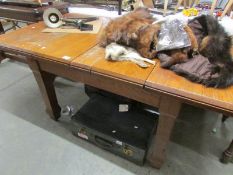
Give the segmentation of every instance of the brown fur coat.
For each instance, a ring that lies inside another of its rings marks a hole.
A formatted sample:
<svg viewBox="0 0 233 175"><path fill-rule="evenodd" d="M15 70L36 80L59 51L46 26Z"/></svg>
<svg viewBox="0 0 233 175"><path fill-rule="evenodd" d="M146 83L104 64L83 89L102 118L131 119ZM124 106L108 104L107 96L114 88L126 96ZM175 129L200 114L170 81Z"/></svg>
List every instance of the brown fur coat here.
<svg viewBox="0 0 233 175"><path fill-rule="evenodd" d="M138 51L140 55L146 58L150 58L151 59L155 57L156 53L154 49L154 47L157 42L157 37L160 29L160 25L156 24L151 24L155 21L154 20L148 9L144 8L139 8L134 11L111 21L109 23L105 28L102 33L100 40L100 45L104 47L113 42L134 48Z"/></svg>
<svg viewBox="0 0 233 175"><path fill-rule="evenodd" d="M156 57L157 51L154 49L158 41L158 35L160 31L160 24L151 24L156 20L152 16L147 8L139 8L134 11L111 21L109 23L104 29L101 36L100 41L100 45L105 47L111 43L115 42L115 43L131 47L137 50L141 56L147 58L152 59ZM167 52L173 59L161 66L166 67L174 64L187 61L188 57L188 53L190 49L194 49L198 47L198 45L194 35L191 29L187 26L185 26L185 30L188 34L191 41L191 48L177 49L172 50Z"/></svg>

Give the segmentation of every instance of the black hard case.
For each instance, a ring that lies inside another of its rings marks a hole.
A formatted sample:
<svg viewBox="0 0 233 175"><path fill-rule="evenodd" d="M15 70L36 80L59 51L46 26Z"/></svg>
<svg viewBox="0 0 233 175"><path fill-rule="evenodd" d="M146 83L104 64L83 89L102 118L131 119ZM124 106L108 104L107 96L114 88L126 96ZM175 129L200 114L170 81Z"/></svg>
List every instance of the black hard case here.
<svg viewBox="0 0 233 175"><path fill-rule="evenodd" d="M142 165L144 161L146 154L151 134L155 131L155 128L157 121L158 116L154 114L149 113L139 108L134 104L129 104L129 112L119 112L119 104L126 104L125 100L107 97L99 94L94 94L86 104L78 111L76 115L72 117L75 126L73 132L77 136L89 141L100 147L113 153L129 160L137 164Z"/></svg>

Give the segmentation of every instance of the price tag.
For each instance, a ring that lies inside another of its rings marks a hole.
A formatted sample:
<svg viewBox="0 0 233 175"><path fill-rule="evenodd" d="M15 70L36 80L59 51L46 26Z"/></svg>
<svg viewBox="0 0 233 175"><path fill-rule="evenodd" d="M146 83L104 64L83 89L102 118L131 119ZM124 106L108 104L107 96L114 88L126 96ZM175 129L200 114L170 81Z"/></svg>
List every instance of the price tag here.
<svg viewBox="0 0 233 175"><path fill-rule="evenodd" d="M119 104L119 112L128 112L129 108L129 105L127 104Z"/></svg>

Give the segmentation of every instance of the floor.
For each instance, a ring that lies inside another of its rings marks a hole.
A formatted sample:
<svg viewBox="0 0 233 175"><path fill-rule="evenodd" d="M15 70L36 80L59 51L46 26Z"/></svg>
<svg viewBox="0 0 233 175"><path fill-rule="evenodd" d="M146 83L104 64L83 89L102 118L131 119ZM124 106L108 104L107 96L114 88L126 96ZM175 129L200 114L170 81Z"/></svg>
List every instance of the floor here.
<svg viewBox="0 0 233 175"><path fill-rule="evenodd" d="M175 127L168 149L167 161L160 170L153 169L147 163L142 167L136 165L90 144L73 136L70 131L72 124L69 117L64 115L58 122L52 121L45 112L45 107L37 85L30 69L24 64L8 60L4 60L0 67L0 168L0 175L42 175L46 174L53 175L118 175L197 175L233 175L233 164L224 165L219 162L219 158L222 152L230 142L233 137L233 118L228 119L226 123L222 124L220 115L211 111L207 111L187 105L183 106L181 113ZM55 84L59 102L62 107L68 105L73 106L77 111L89 98L85 95L82 83L75 83L61 78L57 78Z"/></svg>

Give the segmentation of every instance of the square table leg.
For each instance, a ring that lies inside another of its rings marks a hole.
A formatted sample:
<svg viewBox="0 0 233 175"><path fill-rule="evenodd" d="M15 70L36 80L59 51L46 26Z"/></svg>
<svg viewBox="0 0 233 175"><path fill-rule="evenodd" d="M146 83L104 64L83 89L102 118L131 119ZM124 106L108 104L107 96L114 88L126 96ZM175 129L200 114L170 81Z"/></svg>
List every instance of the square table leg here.
<svg viewBox="0 0 233 175"><path fill-rule="evenodd" d="M0 52L0 64L2 61L3 60L5 59L4 53Z"/></svg>
<svg viewBox="0 0 233 175"><path fill-rule="evenodd" d="M213 15L218 2L218 0L213 0L211 7L210 14L211 15Z"/></svg>
<svg viewBox="0 0 233 175"><path fill-rule="evenodd" d="M50 73L42 71L39 66L38 62L32 59L28 59L28 64L33 72L34 76L36 80L42 95L45 102L47 114L48 113L52 119L57 120L60 116L61 109L58 103L54 86L54 81L56 77L56 76Z"/></svg>
<svg viewBox="0 0 233 175"><path fill-rule="evenodd" d="M178 2L175 8L174 14L175 12L176 14L179 8L183 2L185 0L178 0Z"/></svg>
<svg viewBox="0 0 233 175"><path fill-rule="evenodd" d="M224 163L229 163L231 160L233 163L233 139L231 143L229 146L223 153L221 161Z"/></svg>
<svg viewBox="0 0 233 175"><path fill-rule="evenodd" d="M4 34L5 33L1 20L0 23L0 34Z"/></svg>
<svg viewBox="0 0 233 175"><path fill-rule="evenodd" d="M168 4L168 0L165 0L164 3L164 7L163 16L166 16Z"/></svg>
<svg viewBox="0 0 233 175"><path fill-rule="evenodd" d="M153 137L150 146L147 157L147 159L152 166L156 168L161 168L161 167L165 160L166 156L166 148L169 142L171 133L177 117L178 117L181 106L181 102L171 97L166 96L162 96L161 99L159 109L160 115L156 133Z"/></svg>
<svg viewBox="0 0 233 175"><path fill-rule="evenodd" d="M225 8L222 14L220 19L222 19L230 9L233 4L233 0L229 0L226 6L225 7Z"/></svg>
<svg viewBox="0 0 233 175"><path fill-rule="evenodd" d="M121 15L122 13L122 0L118 0L118 15Z"/></svg>

